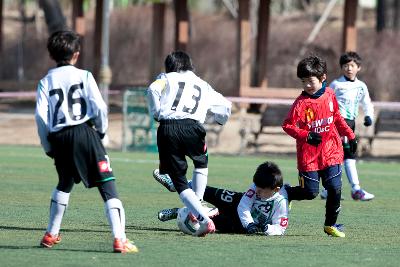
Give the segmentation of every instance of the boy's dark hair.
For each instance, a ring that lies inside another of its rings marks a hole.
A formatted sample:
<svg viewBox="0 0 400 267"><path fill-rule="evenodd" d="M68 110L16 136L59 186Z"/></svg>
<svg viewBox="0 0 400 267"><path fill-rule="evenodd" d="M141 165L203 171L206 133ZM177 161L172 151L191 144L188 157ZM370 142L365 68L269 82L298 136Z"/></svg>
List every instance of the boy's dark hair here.
<svg viewBox="0 0 400 267"><path fill-rule="evenodd" d="M267 161L258 166L258 167L253 177L253 181L256 186L265 189L263 188L268 188L273 189L277 187L282 187L283 183L283 179L281 171L277 165L275 163Z"/></svg>
<svg viewBox="0 0 400 267"><path fill-rule="evenodd" d="M164 63L165 67L166 73L173 72L187 71L191 71L194 69L193 66L192 61L189 55L186 53L182 51L174 51L167 56Z"/></svg>
<svg viewBox="0 0 400 267"><path fill-rule="evenodd" d="M360 56L355 52L354 51L350 51L341 55L339 62L340 62L340 67L341 67L346 64L352 61L353 61L357 64L358 68L361 64L362 60Z"/></svg>
<svg viewBox="0 0 400 267"><path fill-rule="evenodd" d="M324 74L327 74L327 65L325 60L316 55L311 55L299 61L297 68L297 77L301 79L306 78L310 78L308 77L314 76L321 80Z"/></svg>
<svg viewBox="0 0 400 267"><path fill-rule="evenodd" d="M64 31L58 31L53 33L49 38L47 44L47 48L52 59L57 62L58 65L67 65L72 58L74 53L80 51L80 36L72 31L68 31L62 30Z"/></svg>

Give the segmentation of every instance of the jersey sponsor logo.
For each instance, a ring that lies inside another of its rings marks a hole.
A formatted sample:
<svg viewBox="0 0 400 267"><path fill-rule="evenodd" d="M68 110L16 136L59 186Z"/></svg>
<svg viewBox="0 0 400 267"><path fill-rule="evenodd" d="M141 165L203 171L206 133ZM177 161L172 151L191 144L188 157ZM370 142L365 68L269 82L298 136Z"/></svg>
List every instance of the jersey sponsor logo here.
<svg viewBox="0 0 400 267"><path fill-rule="evenodd" d="M280 226L286 228L288 225L288 218L281 218L280 221Z"/></svg>
<svg viewBox="0 0 400 267"><path fill-rule="evenodd" d="M333 122L333 116L329 116L331 117L316 120L311 122L307 123L308 128L313 131L317 133L328 132L329 132L330 128L330 124L334 123Z"/></svg>
<svg viewBox="0 0 400 267"><path fill-rule="evenodd" d="M106 161L102 161L98 162L98 165L100 172L110 172L110 167L108 162Z"/></svg>
<svg viewBox="0 0 400 267"><path fill-rule="evenodd" d="M254 196L255 192L254 190L250 189L246 192L246 196L250 198L252 198Z"/></svg>
<svg viewBox="0 0 400 267"><path fill-rule="evenodd" d="M310 108L306 108L305 111L305 116L307 123L308 123L314 120L314 111Z"/></svg>

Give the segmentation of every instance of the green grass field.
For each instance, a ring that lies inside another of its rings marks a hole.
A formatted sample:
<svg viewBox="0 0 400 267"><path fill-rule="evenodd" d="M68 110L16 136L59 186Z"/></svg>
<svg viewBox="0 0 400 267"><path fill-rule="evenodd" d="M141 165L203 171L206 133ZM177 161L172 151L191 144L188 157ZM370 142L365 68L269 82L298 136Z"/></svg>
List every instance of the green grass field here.
<svg viewBox="0 0 400 267"><path fill-rule="evenodd" d="M331 238L323 234L324 202L318 198L311 201L293 202L286 237L276 237L216 234L201 238L188 236L179 232L174 221L162 223L155 217L159 209L181 205L176 193L170 193L153 180L151 173L158 164L157 154L110 152L112 167L117 178L118 190L126 211L128 237L138 245L140 253L127 255L113 254L111 233L105 217L102 200L96 189L86 190L81 183L75 187L71 195L69 207L64 217L62 228L63 242L51 249L42 249L38 245L47 225L50 194L57 182L55 168L39 147L0 146L0 266L186 266L274 266L400 266L397 259L400 252L400 194L399 163L381 162L360 162L358 167L363 187L377 196L372 202L356 202L351 200L348 181L344 176L344 197L339 222L345 224L346 238ZM209 159L209 185L244 191L249 184L255 167L264 160L273 160L281 166L286 182L297 184L297 172L294 158L283 158L243 156L230 157L211 155Z"/></svg>

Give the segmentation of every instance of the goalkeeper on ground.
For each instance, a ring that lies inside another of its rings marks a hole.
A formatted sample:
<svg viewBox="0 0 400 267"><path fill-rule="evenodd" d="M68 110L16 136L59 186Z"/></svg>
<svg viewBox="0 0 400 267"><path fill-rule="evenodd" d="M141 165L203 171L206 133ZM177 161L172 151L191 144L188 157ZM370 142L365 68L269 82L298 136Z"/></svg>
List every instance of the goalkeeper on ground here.
<svg viewBox="0 0 400 267"><path fill-rule="evenodd" d="M271 162L263 162L257 169L253 177L253 182L247 191L243 193L226 190L207 186L204 195L204 200L213 205L218 209L217 213L215 208L210 210L210 216L219 232L228 233L243 233L252 234L261 233L267 235L283 235L288 225L288 216L289 210L286 190L283 186L283 180L281 172L278 166ZM158 215L159 220L165 221L177 218L178 208L161 210ZM162 178L163 179L170 179L165 174ZM160 180L155 177L158 182Z"/></svg>

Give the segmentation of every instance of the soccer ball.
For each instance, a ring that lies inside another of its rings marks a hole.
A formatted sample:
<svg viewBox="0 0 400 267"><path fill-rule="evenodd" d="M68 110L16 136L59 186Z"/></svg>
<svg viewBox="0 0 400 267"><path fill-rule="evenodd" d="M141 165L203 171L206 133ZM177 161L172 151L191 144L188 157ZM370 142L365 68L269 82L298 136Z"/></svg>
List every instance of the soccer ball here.
<svg viewBox="0 0 400 267"><path fill-rule="evenodd" d="M190 235L192 235L199 229L200 225L198 221L192 221L189 215L190 210L186 207L183 207L178 210L177 221L178 228L184 233Z"/></svg>

